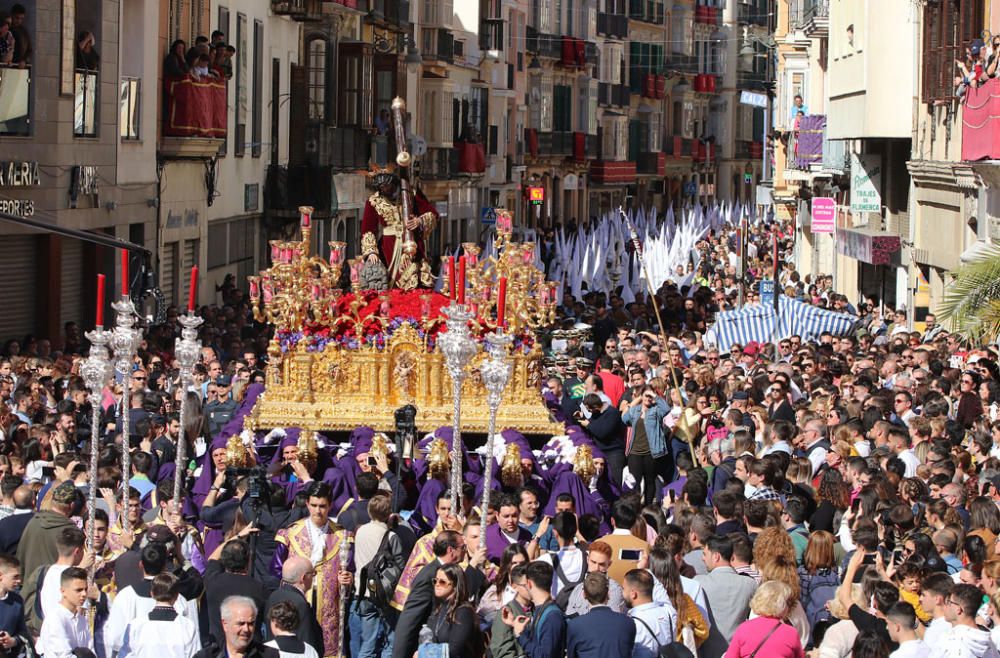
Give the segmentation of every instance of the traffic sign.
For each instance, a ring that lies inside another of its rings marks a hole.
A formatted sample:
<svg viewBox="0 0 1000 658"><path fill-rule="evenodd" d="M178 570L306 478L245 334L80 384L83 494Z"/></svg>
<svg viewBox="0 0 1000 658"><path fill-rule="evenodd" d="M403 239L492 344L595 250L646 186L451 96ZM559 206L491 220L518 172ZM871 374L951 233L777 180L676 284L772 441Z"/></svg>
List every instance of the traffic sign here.
<svg viewBox="0 0 1000 658"><path fill-rule="evenodd" d="M836 202L834 198L828 197L817 197L812 200L812 211L811 232L815 234L833 234L836 223Z"/></svg>
<svg viewBox="0 0 1000 658"><path fill-rule="evenodd" d="M748 105L760 108L768 108L768 98L767 94L753 92L745 90L741 92L740 101L741 104Z"/></svg>
<svg viewBox="0 0 1000 658"><path fill-rule="evenodd" d="M759 286L759 290L761 298L761 303L765 305L773 305L775 292L775 281L772 279L761 279Z"/></svg>

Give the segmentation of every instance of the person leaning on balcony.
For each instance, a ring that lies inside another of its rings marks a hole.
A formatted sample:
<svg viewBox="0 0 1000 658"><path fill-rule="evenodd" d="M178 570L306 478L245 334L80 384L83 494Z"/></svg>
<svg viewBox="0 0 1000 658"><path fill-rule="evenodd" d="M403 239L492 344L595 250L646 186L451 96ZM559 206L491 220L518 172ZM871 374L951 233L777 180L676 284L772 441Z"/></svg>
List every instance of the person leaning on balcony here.
<svg viewBox="0 0 1000 658"><path fill-rule="evenodd" d="M98 53L94 47L96 42L94 35L91 32L85 31L80 33L77 44L78 46L76 53L75 64L76 68L89 71L98 71L100 58Z"/></svg>
<svg viewBox="0 0 1000 658"><path fill-rule="evenodd" d="M11 20L9 16L3 15L0 19L0 65L8 65L12 63L15 47L15 40L11 28Z"/></svg>
<svg viewBox="0 0 1000 658"><path fill-rule="evenodd" d="M33 52L31 37L25 25L26 14L26 10L24 6L20 4L15 4L11 10L11 30L14 36L15 42L14 54L12 63L17 64L23 68L31 63L31 59Z"/></svg>
<svg viewBox="0 0 1000 658"><path fill-rule="evenodd" d="M186 76L189 70L185 60L186 44L183 40L178 39L173 42L169 52L164 60L163 73L166 78L176 78Z"/></svg>

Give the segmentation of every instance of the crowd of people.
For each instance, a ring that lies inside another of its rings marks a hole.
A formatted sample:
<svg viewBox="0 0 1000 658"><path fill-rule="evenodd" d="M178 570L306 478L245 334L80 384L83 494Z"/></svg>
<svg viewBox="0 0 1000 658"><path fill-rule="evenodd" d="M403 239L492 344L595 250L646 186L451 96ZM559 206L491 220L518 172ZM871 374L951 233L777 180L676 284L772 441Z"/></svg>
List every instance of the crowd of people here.
<svg viewBox="0 0 1000 658"><path fill-rule="evenodd" d="M164 75L170 78L182 78L190 75L195 81L210 80L227 80L233 77L233 58L236 53L236 47L225 43L225 34L221 31L217 30L212 33L212 37L198 36L191 48L187 48L187 43L179 39L173 42L164 60L163 69Z"/></svg>
<svg viewBox="0 0 1000 658"><path fill-rule="evenodd" d="M148 329L130 372L99 395L99 425L92 426L92 400L78 372L86 347L79 325L68 323L61 337L8 340L0 357L0 646L5 655L233 657L474 658L637 656L876 658L922 656L995 657L1000 639L1000 357L994 348L969 345L928 318L924 332L912 331L905 313L880 314L878 304L851 303L823 276L811 282L788 266L778 276L785 293L858 318L856 334L785 337L774 345L705 343L714 314L736 304L741 290L751 304L754 279L769 275L766 256L752 259L749 278L737 275L732 234L707 236L693 280L665 283L656 297L663 333L649 298L629 302L603 292L563 298L560 320L575 328L549 344L542 396L563 434L533 442L511 427L492 438L495 460L465 440L462 491L449 491L451 428L424 428L415 460L397 460L391 438L363 426L344 436L316 434L314 452L298 427L245 431L242 422L266 387L267 327L253 322L244 292L231 280L220 289L221 304L201 308L203 353L190 390L180 388L171 350L179 330L173 308L165 323ZM757 226L749 236L754 252L768 254L773 230ZM175 491L177 443L183 435L190 455ZM242 447L256 468L228 469L231 452ZM485 469L493 475L489 506L482 508ZM131 471L123 483L122 450L131 454ZM93 449L99 458L96 481L87 467ZM93 527L86 505L96 487ZM187 404L183 434L178 409Z"/></svg>

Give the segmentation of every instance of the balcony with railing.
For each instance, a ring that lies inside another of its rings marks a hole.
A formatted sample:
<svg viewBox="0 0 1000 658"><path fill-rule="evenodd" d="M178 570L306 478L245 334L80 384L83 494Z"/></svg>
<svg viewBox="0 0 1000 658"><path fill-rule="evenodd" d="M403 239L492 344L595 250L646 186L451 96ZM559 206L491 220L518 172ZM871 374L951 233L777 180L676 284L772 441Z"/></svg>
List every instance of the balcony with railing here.
<svg viewBox="0 0 1000 658"><path fill-rule="evenodd" d="M375 22L397 27L406 27L409 23L409 10L410 4L409 0L354 0L355 4L363 6L356 7L364 11L364 5L368 5L369 17ZM333 0L341 4L345 4L345 0Z"/></svg>
<svg viewBox="0 0 1000 658"><path fill-rule="evenodd" d="M849 153L844 140L829 140L827 136L825 115L806 115L799 119L797 129L789 133L786 150L786 169L793 171L817 173L821 172L839 174L850 170Z"/></svg>
<svg viewBox="0 0 1000 658"><path fill-rule="evenodd" d="M538 132L538 146L537 155L543 157L569 158L573 156L574 150L574 132L557 131L559 132Z"/></svg>
<svg viewBox="0 0 1000 658"><path fill-rule="evenodd" d="M628 16L603 12L597 13L597 33L608 38L623 40L628 38Z"/></svg>
<svg viewBox="0 0 1000 658"><path fill-rule="evenodd" d="M459 152L453 148L428 148L427 152L420 160L420 177L425 180L451 180L458 174L459 164Z"/></svg>
<svg viewBox="0 0 1000 658"><path fill-rule="evenodd" d="M693 146L694 140L676 135L669 135L664 138L663 152L665 156L672 158L690 158L693 154Z"/></svg>
<svg viewBox="0 0 1000 658"><path fill-rule="evenodd" d="M264 196L264 203L268 210L275 214L291 217L298 215L298 207L305 205L312 206L319 216L329 215L331 208L334 170L330 166L320 167L312 165L268 165L266 173Z"/></svg>
<svg viewBox="0 0 1000 658"><path fill-rule="evenodd" d="M634 184L637 179L637 165L635 161L619 161L598 160L590 162L589 177L593 183L607 185Z"/></svg>
<svg viewBox="0 0 1000 658"><path fill-rule="evenodd" d="M801 27L809 38L820 38L827 37L829 32L829 0L804 0L801 22Z"/></svg>
<svg viewBox="0 0 1000 658"><path fill-rule="evenodd" d="M721 9L715 7L701 6L700 5L695 8L695 23L710 25L721 25L723 15Z"/></svg>
<svg viewBox="0 0 1000 658"><path fill-rule="evenodd" d="M32 87L32 68L0 67L0 136L30 136L30 127Z"/></svg>
<svg viewBox="0 0 1000 658"><path fill-rule="evenodd" d="M561 59L563 55L562 36L558 35L538 32L536 28L529 26L526 29L526 51L537 56L555 59Z"/></svg>
<svg viewBox="0 0 1000 658"><path fill-rule="evenodd" d="M307 22L314 22L322 20L322 4L321 0L271 0L271 9L277 15L287 16L296 21Z"/></svg>
<svg viewBox="0 0 1000 658"><path fill-rule="evenodd" d="M763 146L761 142L746 140L736 140L734 150L734 158L738 160L760 160L763 156Z"/></svg>
<svg viewBox="0 0 1000 658"><path fill-rule="evenodd" d="M753 2L747 2L741 1L738 5L738 23L741 25L754 25L762 27L768 27L769 23L770 13L768 9L768 3L757 1Z"/></svg>
<svg viewBox="0 0 1000 658"><path fill-rule="evenodd" d="M450 30L443 28L438 28L431 48L427 49L425 40L425 48L422 53L424 62L448 64L453 64L455 55L454 36Z"/></svg>
<svg viewBox="0 0 1000 658"><path fill-rule="evenodd" d="M665 176L667 155L661 152L642 152L638 154L636 164L637 174L642 175Z"/></svg>
<svg viewBox="0 0 1000 658"><path fill-rule="evenodd" d="M628 106L630 102L630 91L628 85L599 82L598 87L598 104L602 106L611 107L621 107Z"/></svg>
<svg viewBox="0 0 1000 658"><path fill-rule="evenodd" d="M164 96L165 110L162 117L161 128L160 155L167 158L212 157L217 154L227 133L227 95L226 80L206 79L198 81L189 76L175 78L165 78L164 83Z"/></svg>
<svg viewBox="0 0 1000 658"><path fill-rule="evenodd" d="M700 73L700 65L697 56L672 53L666 65L670 70L689 74L696 74Z"/></svg>
<svg viewBox="0 0 1000 658"><path fill-rule="evenodd" d="M628 5L629 12L628 19L649 23L656 25L663 25L665 12L664 4L663 0L629 0Z"/></svg>
<svg viewBox="0 0 1000 658"><path fill-rule="evenodd" d="M766 74L763 72L749 71L737 71L737 88L756 91L765 91L767 87L766 84Z"/></svg>
<svg viewBox="0 0 1000 658"><path fill-rule="evenodd" d="M457 173L467 175L478 176L484 174L486 170L486 158L484 145L480 143L468 142L456 142L454 149L457 153Z"/></svg>
<svg viewBox="0 0 1000 658"><path fill-rule="evenodd" d="M120 138L124 140L138 140L140 136L141 94L141 79L137 77L130 77L122 76L120 83L119 106L119 116Z"/></svg>
<svg viewBox="0 0 1000 658"><path fill-rule="evenodd" d="M995 160L1000 159L1000 78L993 78L977 88L970 88L966 90L965 102L962 113L962 159L966 161Z"/></svg>
<svg viewBox="0 0 1000 658"><path fill-rule="evenodd" d="M339 126L335 127L322 125L324 143L323 150L326 155L324 164L328 164L337 172L355 171L368 168L373 149L373 137L370 131L356 126ZM395 150L387 143L382 153L387 163L395 160Z"/></svg>

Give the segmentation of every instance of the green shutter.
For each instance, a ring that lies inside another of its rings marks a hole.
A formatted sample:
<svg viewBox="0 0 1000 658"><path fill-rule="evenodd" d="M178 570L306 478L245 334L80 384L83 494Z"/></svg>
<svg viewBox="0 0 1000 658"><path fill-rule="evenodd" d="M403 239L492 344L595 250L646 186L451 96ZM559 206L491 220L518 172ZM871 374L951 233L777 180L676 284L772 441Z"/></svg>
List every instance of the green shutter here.
<svg viewBox="0 0 1000 658"><path fill-rule="evenodd" d="M642 44L638 42L630 42L629 47L629 83L631 92L636 93L641 93L643 72L641 64L641 48Z"/></svg>
<svg viewBox="0 0 1000 658"><path fill-rule="evenodd" d="M639 120L630 120L629 127L628 160L634 162L638 160L639 154L641 151L641 128Z"/></svg>

